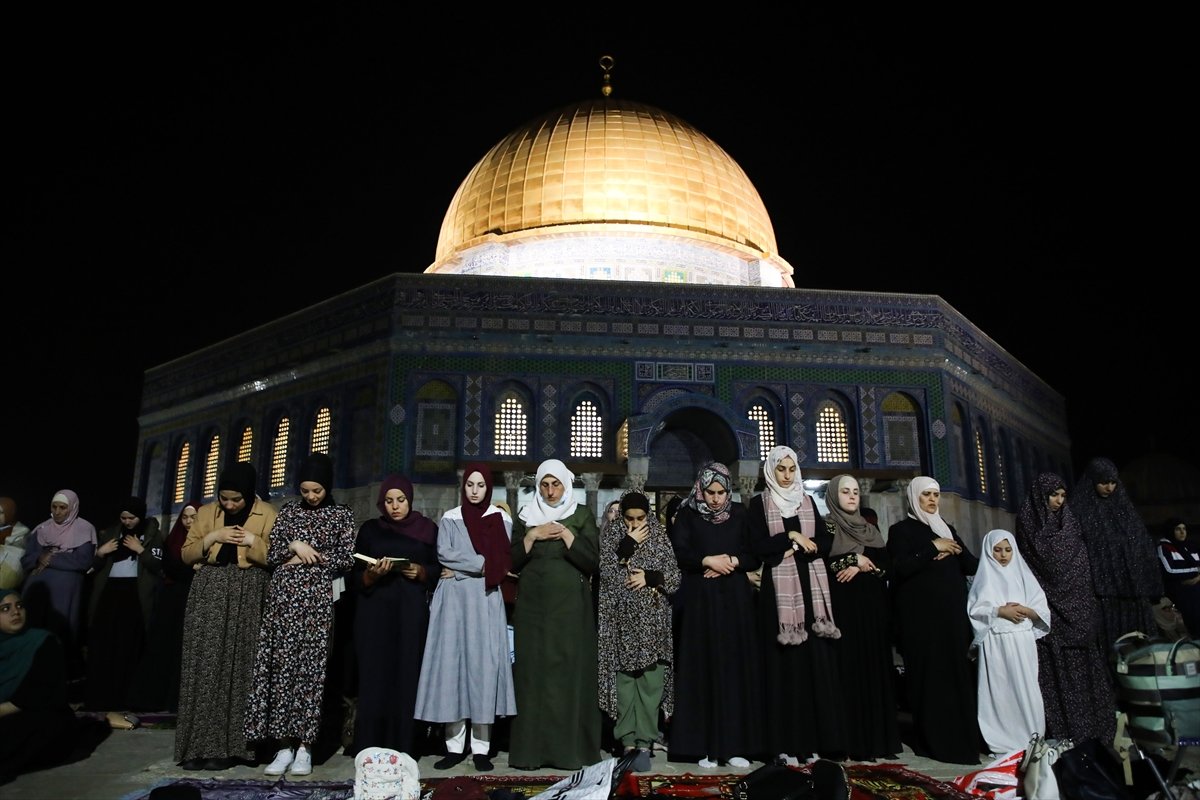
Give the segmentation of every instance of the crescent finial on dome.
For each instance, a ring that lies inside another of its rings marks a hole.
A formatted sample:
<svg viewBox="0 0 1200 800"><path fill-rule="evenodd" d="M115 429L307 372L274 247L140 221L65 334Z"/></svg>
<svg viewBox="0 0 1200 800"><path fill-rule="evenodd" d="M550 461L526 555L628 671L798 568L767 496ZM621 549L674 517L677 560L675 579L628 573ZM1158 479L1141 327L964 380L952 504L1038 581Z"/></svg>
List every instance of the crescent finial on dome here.
<svg viewBox="0 0 1200 800"><path fill-rule="evenodd" d="M609 55L603 55L599 60L599 64L603 71L603 83L601 91L602 95L607 98L612 95L611 74L614 64L613 58Z"/></svg>

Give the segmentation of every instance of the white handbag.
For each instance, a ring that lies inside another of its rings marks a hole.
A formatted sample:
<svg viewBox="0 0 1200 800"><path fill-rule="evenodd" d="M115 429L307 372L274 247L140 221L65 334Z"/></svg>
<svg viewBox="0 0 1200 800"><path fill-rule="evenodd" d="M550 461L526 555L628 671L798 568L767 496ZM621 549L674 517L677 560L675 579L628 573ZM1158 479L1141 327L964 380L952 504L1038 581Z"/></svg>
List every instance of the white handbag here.
<svg viewBox="0 0 1200 800"><path fill-rule="evenodd" d="M1019 771L1026 800L1061 800L1057 778L1052 767L1061 753L1073 747L1073 742L1069 739L1055 741L1045 739L1040 733L1034 733L1031 737L1020 766Z"/></svg>

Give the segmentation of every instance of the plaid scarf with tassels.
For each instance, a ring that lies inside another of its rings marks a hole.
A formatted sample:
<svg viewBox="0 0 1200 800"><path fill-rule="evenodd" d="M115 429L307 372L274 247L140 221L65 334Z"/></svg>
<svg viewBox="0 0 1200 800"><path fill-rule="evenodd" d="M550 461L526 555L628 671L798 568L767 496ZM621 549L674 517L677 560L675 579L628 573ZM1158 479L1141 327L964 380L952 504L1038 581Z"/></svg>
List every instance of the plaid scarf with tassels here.
<svg viewBox="0 0 1200 800"><path fill-rule="evenodd" d="M783 644L800 644L807 640L808 634L805 624L805 603L794 549L789 549L778 566L772 568L771 575L776 597L776 605L779 624L778 641ZM808 562L814 616L813 631L818 636L835 639L840 638L841 634L834 621L826 567L823 559L817 557ZM773 536L785 533L783 517L767 491L762 493L764 508L769 532ZM811 539L815 537L815 513L810 496L805 494L797 513L803 535Z"/></svg>

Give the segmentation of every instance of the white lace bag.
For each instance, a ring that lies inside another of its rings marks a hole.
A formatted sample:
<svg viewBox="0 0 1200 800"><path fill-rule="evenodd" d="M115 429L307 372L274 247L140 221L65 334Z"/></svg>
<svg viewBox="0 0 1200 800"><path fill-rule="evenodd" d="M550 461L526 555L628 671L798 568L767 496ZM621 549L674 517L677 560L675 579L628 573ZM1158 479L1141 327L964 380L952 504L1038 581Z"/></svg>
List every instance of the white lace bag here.
<svg viewBox="0 0 1200 800"><path fill-rule="evenodd" d="M419 769L414 759L407 754L381 747L371 747L361 750L356 756L354 791L354 800L420 800Z"/></svg>

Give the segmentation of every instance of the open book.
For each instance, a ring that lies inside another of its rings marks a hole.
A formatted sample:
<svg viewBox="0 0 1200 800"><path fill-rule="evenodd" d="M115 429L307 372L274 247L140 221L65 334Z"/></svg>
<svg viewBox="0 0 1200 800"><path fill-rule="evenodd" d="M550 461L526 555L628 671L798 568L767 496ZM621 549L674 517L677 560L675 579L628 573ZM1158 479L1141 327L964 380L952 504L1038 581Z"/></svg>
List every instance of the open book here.
<svg viewBox="0 0 1200 800"><path fill-rule="evenodd" d="M407 567L410 563L410 558L386 556L380 558L376 558L359 553L354 553L353 557L359 559L372 565L376 564L380 561L388 561L401 567Z"/></svg>

